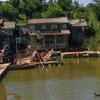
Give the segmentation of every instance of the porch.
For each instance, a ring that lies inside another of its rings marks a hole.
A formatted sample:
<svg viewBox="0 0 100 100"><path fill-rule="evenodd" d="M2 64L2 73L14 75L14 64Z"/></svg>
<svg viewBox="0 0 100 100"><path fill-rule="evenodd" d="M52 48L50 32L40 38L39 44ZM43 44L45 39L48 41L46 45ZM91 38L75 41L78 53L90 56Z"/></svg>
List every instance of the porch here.
<svg viewBox="0 0 100 100"><path fill-rule="evenodd" d="M49 34L51 35L43 35L42 39L39 40L38 41L36 36L32 36L31 39L31 47L34 49L40 50L49 49L53 49L51 48L58 49L64 49L68 47L68 35L64 34L59 34L53 35Z"/></svg>

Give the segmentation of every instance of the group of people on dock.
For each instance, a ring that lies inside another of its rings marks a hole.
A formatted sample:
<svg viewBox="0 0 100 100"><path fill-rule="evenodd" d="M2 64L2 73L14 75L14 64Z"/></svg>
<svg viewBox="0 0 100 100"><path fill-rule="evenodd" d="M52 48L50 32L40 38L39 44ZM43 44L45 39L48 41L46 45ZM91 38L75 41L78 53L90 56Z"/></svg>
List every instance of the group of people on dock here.
<svg viewBox="0 0 100 100"><path fill-rule="evenodd" d="M51 51L46 50L41 52L40 55L37 51L33 51L32 56L32 61L35 62L48 60L52 55L54 53L54 49L49 50Z"/></svg>
<svg viewBox="0 0 100 100"><path fill-rule="evenodd" d="M73 52L73 56L77 56L78 58L79 54L78 52L77 52Z"/></svg>
<svg viewBox="0 0 100 100"><path fill-rule="evenodd" d="M45 55L44 51L43 53L42 51L41 56L39 55L40 56L36 55L34 57L33 53L32 56L33 62L38 62L39 60L39 59L43 59ZM39 58L39 57L40 57L41 58Z"/></svg>
<svg viewBox="0 0 100 100"><path fill-rule="evenodd" d="M34 62L43 61L44 58L48 52L47 50L43 51L40 53L38 53L38 52L34 50L32 54L32 61Z"/></svg>

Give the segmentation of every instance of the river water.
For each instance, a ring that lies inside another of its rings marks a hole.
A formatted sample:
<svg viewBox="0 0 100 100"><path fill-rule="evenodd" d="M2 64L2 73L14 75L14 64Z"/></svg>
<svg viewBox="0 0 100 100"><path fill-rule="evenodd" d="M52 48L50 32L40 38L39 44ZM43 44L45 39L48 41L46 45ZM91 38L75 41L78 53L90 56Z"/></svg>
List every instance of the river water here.
<svg viewBox="0 0 100 100"><path fill-rule="evenodd" d="M8 72L6 76L4 78L0 83L0 100L100 100L100 97L95 97L93 93L99 93L100 95L100 58L81 58L79 59L73 58L69 59L65 59L63 60L64 64L64 66L51 66L43 68L39 68L28 70L22 70L12 71Z"/></svg>

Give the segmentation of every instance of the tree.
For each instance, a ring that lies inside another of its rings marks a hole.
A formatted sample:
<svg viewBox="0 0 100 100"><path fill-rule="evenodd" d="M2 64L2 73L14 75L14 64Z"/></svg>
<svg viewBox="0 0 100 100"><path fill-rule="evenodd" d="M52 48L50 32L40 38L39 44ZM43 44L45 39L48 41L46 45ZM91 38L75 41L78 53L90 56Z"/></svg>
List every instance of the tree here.
<svg viewBox="0 0 100 100"><path fill-rule="evenodd" d="M72 3L72 0L65 0L61 1L63 0L58 0L58 5L64 10L62 11L67 11L70 7Z"/></svg>
<svg viewBox="0 0 100 100"><path fill-rule="evenodd" d="M90 9L96 14L96 18L100 21L100 4L96 3L97 4L90 4L88 5L88 9Z"/></svg>
<svg viewBox="0 0 100 100"><path fill-rule="evenodd" d="M93 0L93 2L100 3L100 0Z"/></svg>
<svg viewBox="0 0 100 100"><path fill-rule="evenodd" d="M15 21L17 12L18 12L16 8L15 8L9 3L8 3L2 7L4 7L3 13L3 17L11 21Z"/></svg>
<svg viewBox="0 0 100 100"><path fill-rule="evenodd" d="M63 10L64 15L65 15L70 18L70 14L72 9L72 0L65 0L61 1L63 0L58 0L58 4Z"/></svg>
<svg viewBox="0 0 100 100"><path fill-rule="evenodd" d="M4 9L2 4L0 4L0 17L3 17L3 11Z"/></svg>
<svg viewBox="0 0 100 100"><path fill-rule="evenodd" d="M27 22L27 18L25 14L19 14L18 16L17 23L26 23Z"/></svg>
<svg viewBox="0 0 100 100"><path fill-rule="evenodd" d="M74 3L75 8L79 8L79 2L75 0Z"/></svg>
<svg viewBox="0 0 100 100"><path fill-rule="evenodd" d="M64 15L63 12L62 8L56 4L54 5L49 5L48 10L41 15L45 18L49 18L62 16Z"/></svg>
<svg viewBox="0 0 100 100"><path fill-rule="evenodd" d="M10 4L15 8L18 8L19 4L20 4L20 0L10 0Z"/></svg>
<svg viewBox="0 0 100 100"><path fill-rule="evenodd" d="M41 4L40 0L24 0L24 1L20 3L19 8L20 13L22 13L26 15L28 17L32 17L34 12L42 12L42 2Z"/></svg>
<svg viewBox="0 0 100 100"><path fill-rule="evenodd" d="M53 4L53 0L49 0L48 4L49 2L49 5L51 5Z"/></svg>

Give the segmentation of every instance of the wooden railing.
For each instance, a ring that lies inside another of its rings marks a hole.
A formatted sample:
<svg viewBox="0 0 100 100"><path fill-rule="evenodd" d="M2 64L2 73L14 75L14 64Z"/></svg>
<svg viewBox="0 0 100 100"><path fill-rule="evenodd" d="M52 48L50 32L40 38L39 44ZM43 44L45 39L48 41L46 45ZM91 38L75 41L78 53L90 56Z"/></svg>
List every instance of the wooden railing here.
<svg viewBox="0 0 100 100"><path fill-rule="evenodd" d="M43 47L43 44L38 45L34 45L33 48L33 49L37 49L35 50L40 49L53 49L51 48L58 49L62 49L67 47L67 44L65 43L57 43L59 44L54 45L56 44L45 44Z"/></svg>

